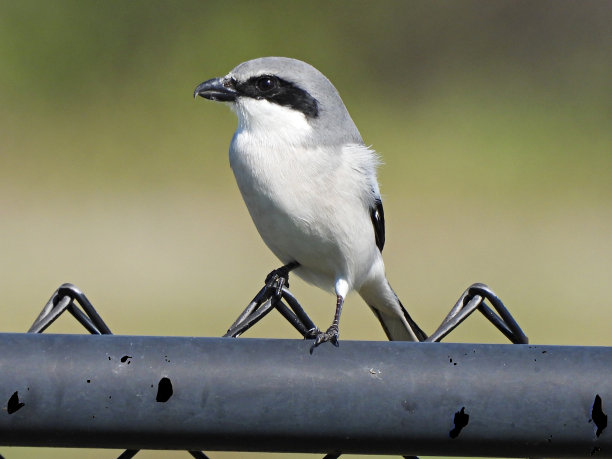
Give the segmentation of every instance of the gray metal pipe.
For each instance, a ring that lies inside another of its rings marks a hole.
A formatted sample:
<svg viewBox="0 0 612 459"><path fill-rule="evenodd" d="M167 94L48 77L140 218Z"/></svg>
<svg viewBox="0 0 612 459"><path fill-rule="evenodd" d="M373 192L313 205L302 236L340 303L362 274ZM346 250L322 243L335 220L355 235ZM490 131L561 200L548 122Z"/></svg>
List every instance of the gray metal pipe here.
<svg viewBox="0 0 612 459"><path fill-rule="evenodd" d="M0 334L0 445L148 449L223 450L246 451L385 454L412 455L583 457L592 455L612 457L612 428L607 427L606 410L612 411L612 348L551 346L341 341L339 349L325 344L309 354L310 342L295 340L68 335Z"/></svg>

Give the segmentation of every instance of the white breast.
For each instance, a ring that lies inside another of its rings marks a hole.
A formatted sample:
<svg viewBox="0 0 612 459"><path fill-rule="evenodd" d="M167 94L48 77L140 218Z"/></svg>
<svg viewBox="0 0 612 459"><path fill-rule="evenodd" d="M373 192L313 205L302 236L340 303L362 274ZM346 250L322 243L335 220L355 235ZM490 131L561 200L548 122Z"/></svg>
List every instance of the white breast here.
<svg viewBox="0 0 612 459"><path fill-rule="evenodd" d="M373 198L371 181L376 163L375 153L359 145L332 148L314 146L312 128L303 114L294 110L264 101L248 99L235 104L240 123L230 146L230 163L248 210L263 240L282 262L298 261L302 268L295 272L308 281L330 290L338 278L345 278L352 288L360 285L367 275L369 268L379 256L369 215L369 208Z"/></svg>

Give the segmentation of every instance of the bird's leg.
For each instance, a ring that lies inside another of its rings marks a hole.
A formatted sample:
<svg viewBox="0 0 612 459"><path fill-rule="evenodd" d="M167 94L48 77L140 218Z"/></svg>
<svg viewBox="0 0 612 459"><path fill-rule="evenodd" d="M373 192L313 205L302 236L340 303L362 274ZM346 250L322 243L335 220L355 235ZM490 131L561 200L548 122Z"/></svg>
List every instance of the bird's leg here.
<svg viewBox="0 0 612 459"><path fill-rule="evenodd" d="M315 338L315 341L310 350L311 354L313 352L314 348L325 342L331 342L334 346L338 347L339 345L338 341L339 335L339 322L343 304L344 300L343 296L337 294L337 301L335 313L333 321L331 325L326 332L318 332Z"/></svg>
<svg viewBox="0 0 612 459"><path fill-rule="evenodd" d="M275 295L280 298L283 286L289 287L289 272L298 267L300 263L293 261L279 268L274 270L268 274L265 280L265 285L269 288L275 288Z"/></svg>

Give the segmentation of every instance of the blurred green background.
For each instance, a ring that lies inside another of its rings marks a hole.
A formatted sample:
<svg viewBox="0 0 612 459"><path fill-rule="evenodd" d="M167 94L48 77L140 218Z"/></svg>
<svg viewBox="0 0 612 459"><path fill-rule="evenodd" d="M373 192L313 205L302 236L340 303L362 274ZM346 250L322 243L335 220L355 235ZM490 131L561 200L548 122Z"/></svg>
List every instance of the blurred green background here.
<svg viewBox="0 0 612 459"><path fill-rule="evenodd" d="M3 332L25 332L53 291L64 281L81 287L117 334L220 336L259 288L267 272L279 265L259 238L237 191L226 154L237 120L226 107L191 97L195 85L209 78L223 75L241 61L268 55L290 56L311 62L335 83L363 136L385 158L380 177L387 219L386 265L390 281L415 319L431 333L463 290L472 282L487 282L506 303L534 344L611 345L612 205L612 4L608 1L472 1L294 2L26 1L0 3L0 314ZM349 299L342 317L342 339L384 340L384 334L361 300L356 295ZM332 319L334 298L294 278L292 289L318 324L325 326ZM472 318L448 339L456 341L505 342L482 318ZM298 338L296 332L275 313L245 336ZM6 459L34 457L83 457L83 450L0 448ZM67 316L51 327L50 332L84 332ZM212 453L213 458L284 457L288 455ZM185 457L186 453L142 452L137 458ZM87 451L88 457L117 457L112 451Z"/></svg>

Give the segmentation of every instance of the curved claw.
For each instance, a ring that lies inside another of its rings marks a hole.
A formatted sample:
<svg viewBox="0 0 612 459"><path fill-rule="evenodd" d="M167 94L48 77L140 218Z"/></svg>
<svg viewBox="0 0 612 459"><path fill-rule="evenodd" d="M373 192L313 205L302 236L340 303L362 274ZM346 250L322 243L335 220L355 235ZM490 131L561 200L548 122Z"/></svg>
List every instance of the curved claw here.
<svg viewBox="0 0 612 459"><path fill-rule="evenodd" d="M310 354L312 354L315 348L321 344L325 342L331 342L334 346L338 347L339 345L338 338L339 340L339 328L335 325L331 325L326 332L318 331L316 335L315 340L313 344L310 349Z"/></svg>
<svg viewBox="0 0 612 459"><path fill-rule="evenodd" d="M297 263L293 262L274 270L268 274L265 280L265 285L269 288L274 288L276 297L280 297L282 293L283 287L289 287L289 272L296 267L297 267Z"/></svg>

